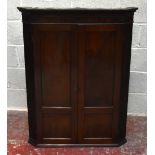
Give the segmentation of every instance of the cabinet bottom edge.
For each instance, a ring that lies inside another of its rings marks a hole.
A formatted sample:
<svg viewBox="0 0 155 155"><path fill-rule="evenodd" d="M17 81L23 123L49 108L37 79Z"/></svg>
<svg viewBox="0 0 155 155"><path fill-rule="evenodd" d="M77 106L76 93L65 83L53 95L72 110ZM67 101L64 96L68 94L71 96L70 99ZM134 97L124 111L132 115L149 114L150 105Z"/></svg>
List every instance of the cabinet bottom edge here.
<svg viewBox="0 0 155 155"><path fill-rule="evenodd" d="M126 138L124 138L118 143L103 144L51 144L37 143L34 139L30 138L29 138L28 142L32 145L36 147L41 147L39 148L46 147L118 147L126 143L127 142Z"/></svg>

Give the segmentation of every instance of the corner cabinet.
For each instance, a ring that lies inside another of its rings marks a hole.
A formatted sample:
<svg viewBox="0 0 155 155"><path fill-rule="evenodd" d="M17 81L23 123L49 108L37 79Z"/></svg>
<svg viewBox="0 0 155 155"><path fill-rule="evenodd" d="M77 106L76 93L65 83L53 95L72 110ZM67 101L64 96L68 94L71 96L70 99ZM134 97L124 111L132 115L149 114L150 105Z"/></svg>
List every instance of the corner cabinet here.
<svg viewBox="0 0 155 155"><path fill-rule="evenodd" d="M125 142L127 110L129 76L130 66L131 46L132 32L133 16L137 8L105 9L79 9L81 8L71 9L34 8L17 7L22 13L24 41L27 94L28 115L29 125L29 142L36 146L119 146Z"/></svg>

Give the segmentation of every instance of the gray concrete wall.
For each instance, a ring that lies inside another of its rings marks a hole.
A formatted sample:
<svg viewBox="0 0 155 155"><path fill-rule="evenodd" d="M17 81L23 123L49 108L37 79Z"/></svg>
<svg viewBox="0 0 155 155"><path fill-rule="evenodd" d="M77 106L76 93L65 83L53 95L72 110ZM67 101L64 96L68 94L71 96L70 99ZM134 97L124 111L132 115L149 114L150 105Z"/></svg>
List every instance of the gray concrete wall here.
<svg viewBox="0 0 155 155"><path fill-rule="evenodd" d="M147 102L146 100L147 94L146 96L147 90L146 86L147 72L147 50L146 52L147 44L146 38L147 34L146 5L146 0L32 0L8 0L8 42L8 109L27 109L26 103L25 78L25 72L23 52L23 43L22 28L21 15L16 8L18 6L24 6L55 7L60 8L71 7L102 8L107 8L126 7L135 6L139 8L135 15L134 20L133 30L132 49L131 67L130 82L129 97L128 112L137 115L145 115L146 113Z"/></svg>

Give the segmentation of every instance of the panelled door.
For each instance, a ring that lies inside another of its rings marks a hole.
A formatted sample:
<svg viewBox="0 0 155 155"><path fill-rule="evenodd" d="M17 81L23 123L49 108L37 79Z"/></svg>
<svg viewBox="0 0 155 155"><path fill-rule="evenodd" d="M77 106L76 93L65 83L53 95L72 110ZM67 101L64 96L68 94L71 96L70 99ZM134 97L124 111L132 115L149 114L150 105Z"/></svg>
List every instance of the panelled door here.
<svg viewBox="0 0 155 155"><path fill-rule="evenodd" d="M36 111L37 123L37 135L39 143L63 144L76 143L77 135L77 113L76 88L77 88L76 84L75 57L76 48L75 43L75 26L66 24L67 25L59 24L34 24L32 28L32 32L34 59L35 60L34 65L36 69L35 72L35 79L36 101L36 106L38 110Z"/></svg>
<svg viewBox="0 0 155 155"><path fill-rule="evenodd" d="M119 124L119 110L120 96L121 76L123 49L124 37L123 39L124 32L124 25L115 24L111 25L107 24L103 25L97 25L47 24L34 24L32 27L32 34L35 74L35 101L37 109L36 111L37 125L37 135L39 143L64 144L77 144L75 143L91 144L95 143L100 144L115 142L119 134L118 128Z"/></svg>
<svg viewBox="0 0 155 155"><path fill-rule="evenodd" d="M79 54L78 63L78 74L79 72L78 81L79 86L78 107L78 139L79 143L94 144L114 143L119 135L119 112L121 81L122 60L124 45L125 38L122 36L125 36L125 30L123 25L115 24L112 25L108 24L103 25L79 25L79 46L78 50Z"/></svg>

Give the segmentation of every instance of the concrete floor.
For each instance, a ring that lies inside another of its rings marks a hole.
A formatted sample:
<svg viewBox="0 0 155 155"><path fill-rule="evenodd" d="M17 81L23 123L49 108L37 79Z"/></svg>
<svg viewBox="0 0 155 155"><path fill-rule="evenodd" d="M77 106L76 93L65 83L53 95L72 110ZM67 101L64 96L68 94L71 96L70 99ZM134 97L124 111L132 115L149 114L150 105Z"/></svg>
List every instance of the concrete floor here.
<svg viewBox="0 0 155 155"><path fill-rule="evenodd" d="M146 155L147 137L147 119L146 117L136 116L128 116L127 129L127 143L124 145L120 147L77 147L63 148L65 147L59 148L36 148L31 145L27 143L28 137L28 127L27 116L27 112L9 111L8 114L8 155Z"/></svg>

